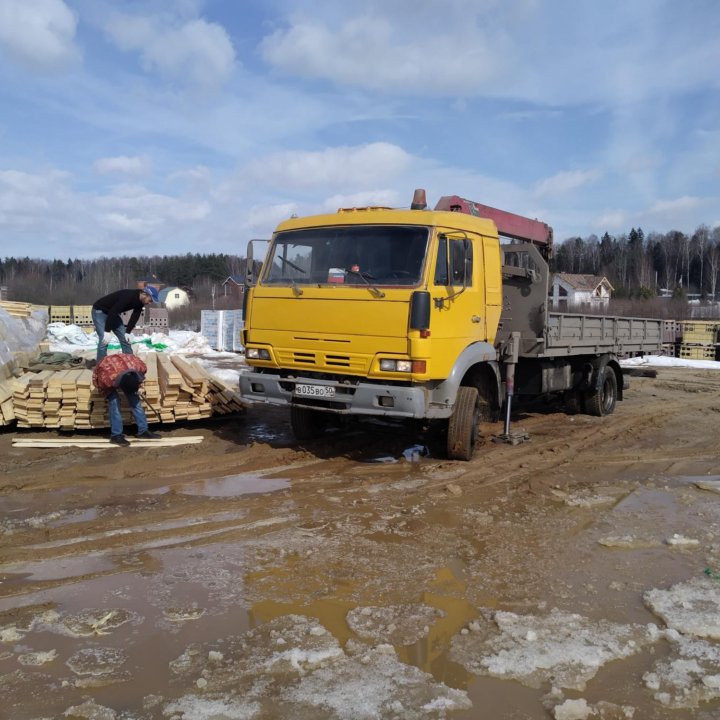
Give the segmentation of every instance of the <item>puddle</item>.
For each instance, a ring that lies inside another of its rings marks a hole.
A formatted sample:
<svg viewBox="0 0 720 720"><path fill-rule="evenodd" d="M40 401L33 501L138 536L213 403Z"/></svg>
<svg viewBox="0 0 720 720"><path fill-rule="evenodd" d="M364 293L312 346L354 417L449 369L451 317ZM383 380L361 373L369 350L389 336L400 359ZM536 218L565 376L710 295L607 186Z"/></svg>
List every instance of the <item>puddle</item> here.
<svg viewBox="0 0 720 720"><path fill-rule="evenodd" d="M720 475L699 475L697 476L678 476L673 478L673 480L676 480L682 483L695 484L693 483L703 482L720 483Z"/></svg>
<svg viewBox="0 0 720 720"><path fill-rule="evenodd" d="M0 566L0 580L4 586L16 581L41 581L56 580L100 573L111 570L115 567L115 563L105 555L87 555L80 557L58 558L29 562L8 564Z"/></svg>
<svg viewBox="0 0 720 720"><path fill-rule="evenodd" d="M253 473L246 473L237 475L211 479L199 480L172 486L163 486L144 493L150 495L160 495L172 492L185 495L211 497L232 497L246 495L264 494L286 489L291 486L290 480L285 478L269 478Z"/></svg>
<svg viewBox="0 0 720 720"><path fill-rule="evenodd" d="M93 521L97 519L99 515L98 509L95 506L84 510L70 513L54 521L48 523L47 526L51 528L56 528L71 524Z"/></svg>

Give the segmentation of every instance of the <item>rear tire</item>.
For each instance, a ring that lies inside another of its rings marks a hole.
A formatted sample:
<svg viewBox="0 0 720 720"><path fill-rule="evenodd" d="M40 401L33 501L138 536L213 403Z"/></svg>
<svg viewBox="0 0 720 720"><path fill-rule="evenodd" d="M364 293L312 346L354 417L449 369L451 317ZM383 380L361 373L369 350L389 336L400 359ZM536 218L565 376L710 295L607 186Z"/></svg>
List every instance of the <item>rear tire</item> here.
<svg viewBox="0 0 720 720"><path fill-rule="evenodd" d="M471 459L476 445L481 412L479 393L475 387L460 386L452 414L448 421L447 444L447 454L450 459L467 461Z"/></svg>
<svg viewBox="0 0 720 720"><path fill-rule="evenodd" d="M599 388L596 392L586 395L585 400L586 411L589 415L598 416L603 416L610 415L614 411L618 396L617 385L617 378L612 368L608 366L604 366L599 371Z"/></svg>
<svg viewBox="0 0 720 720"><path fill-rule="evenodd" d="M301 443L310 441L315 439L322 435L326 426L326 418L323 412L302 407L291 406L291 426L296 439Z"/></svg>

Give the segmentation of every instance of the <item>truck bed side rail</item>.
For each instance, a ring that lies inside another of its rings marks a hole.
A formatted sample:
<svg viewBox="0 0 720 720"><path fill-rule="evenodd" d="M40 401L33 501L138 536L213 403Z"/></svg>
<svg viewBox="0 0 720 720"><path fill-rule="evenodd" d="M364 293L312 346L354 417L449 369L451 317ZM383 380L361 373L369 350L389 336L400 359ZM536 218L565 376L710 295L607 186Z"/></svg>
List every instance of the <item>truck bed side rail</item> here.
<svg viewBox="0 0 720 720"><path fill-rule="evenodd" d="M545 334L544 355L550 355L613 352L617 354L657 353L661 350L663 335L663 321L654 319L550 312L547 317L547 329Z"/></svg>

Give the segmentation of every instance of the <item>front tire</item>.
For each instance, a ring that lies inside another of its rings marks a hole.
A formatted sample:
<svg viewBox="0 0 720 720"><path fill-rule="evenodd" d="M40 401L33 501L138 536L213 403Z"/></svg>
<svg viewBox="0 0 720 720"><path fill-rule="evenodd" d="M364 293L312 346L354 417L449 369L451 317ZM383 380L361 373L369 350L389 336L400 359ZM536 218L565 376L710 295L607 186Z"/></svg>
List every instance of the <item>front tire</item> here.
<svg viewBox="0 0 720 720"><path fill-rule="evenodd" d="M449 459L469 461L472 457L476 445L481 412L479 393L475 387L461 386L458 392L452 414L448 421L447 444L447 454Z"/></svg>
<svg viewBox="0 0 720 720"><path fill-rule="evenodd" d="M585 400L586 411L589 415L598 416L603 416L610 415L614 411L618 395L616 374L610 366L605 366L599 370L600 378L599 389L591 394L586 395Z"/></svg>
<svg viewBox="0 0 720 720"><path fill-rule="evenodd" d="M323 412L293 405L291 409L290 421L293 432L298 442L302 443L317 439L324 432L326 425L326 418Z"/></svg>

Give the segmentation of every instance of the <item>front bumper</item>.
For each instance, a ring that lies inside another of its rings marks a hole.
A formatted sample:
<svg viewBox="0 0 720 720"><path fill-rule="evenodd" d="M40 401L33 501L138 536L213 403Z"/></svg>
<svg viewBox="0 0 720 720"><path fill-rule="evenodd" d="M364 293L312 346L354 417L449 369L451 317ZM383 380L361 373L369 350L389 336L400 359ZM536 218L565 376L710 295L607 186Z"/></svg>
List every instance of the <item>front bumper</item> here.
<svg viewBox="0 0 720 720"><path fill-rule="evenodd" d="M392 385L345 378L336 380L282 377L278 374L247 372L239 376L240 394L244 400L255 403L267 403L277 405L293 405L342 414L422 419L429 417L430 391L423 386L403 385ZM334 387L335 392L332 398L309 397L297 395L294 391L297 384Z"/></svg>

